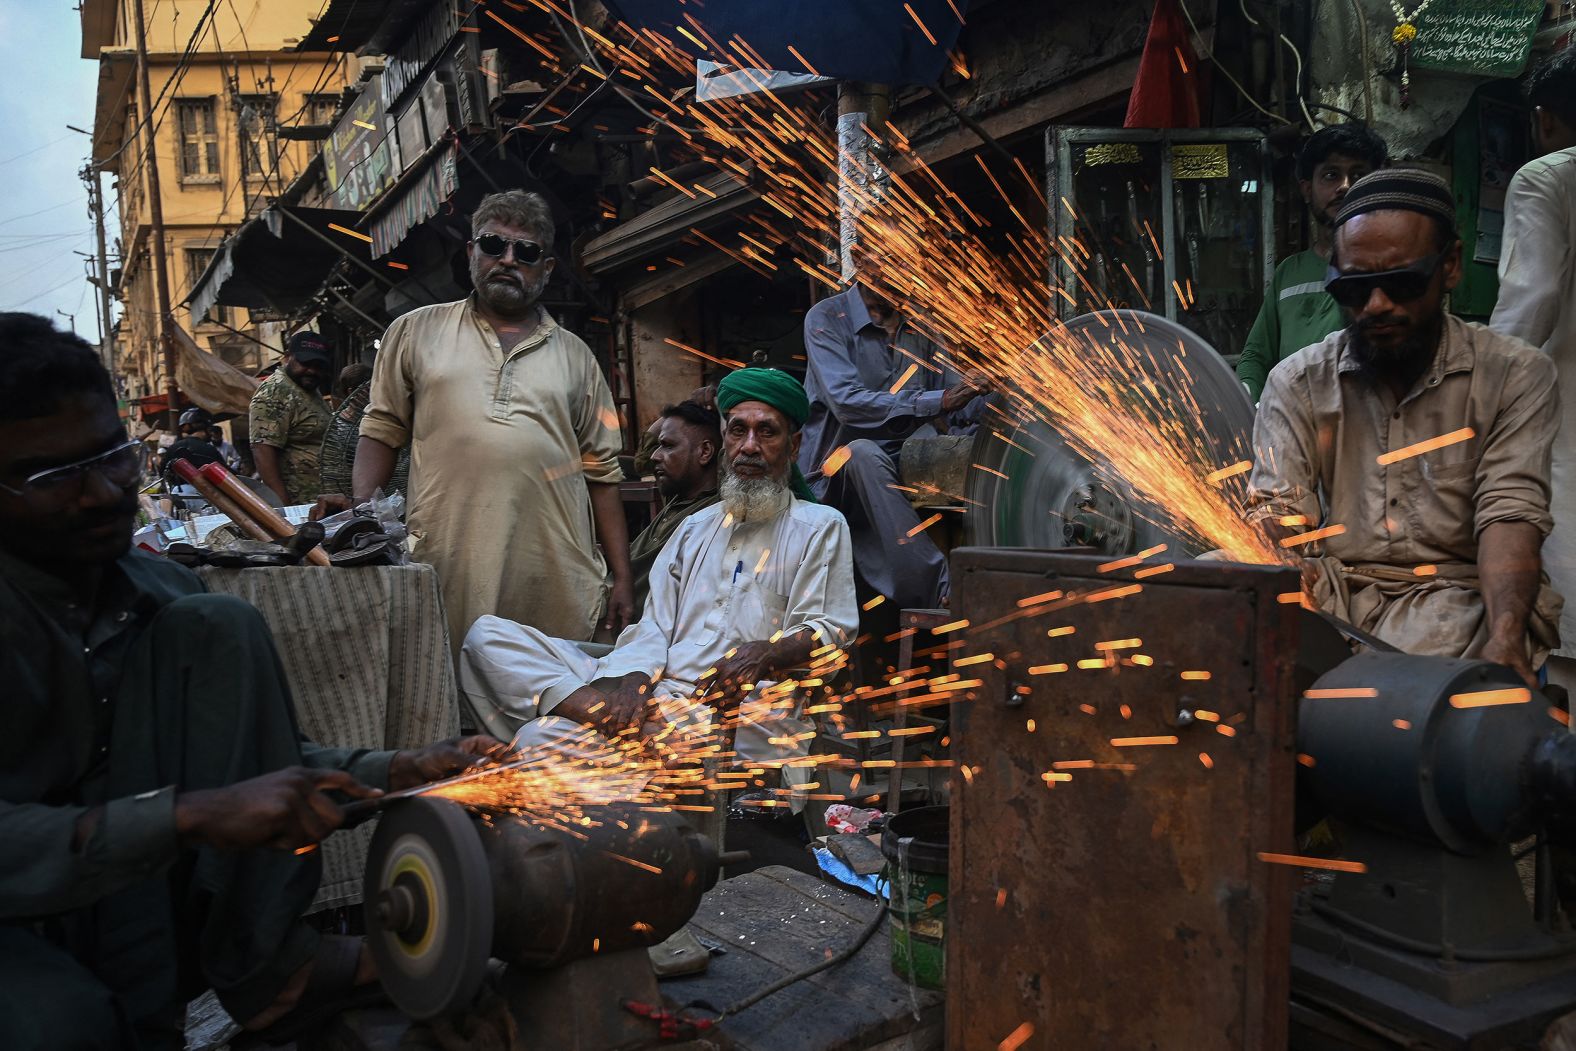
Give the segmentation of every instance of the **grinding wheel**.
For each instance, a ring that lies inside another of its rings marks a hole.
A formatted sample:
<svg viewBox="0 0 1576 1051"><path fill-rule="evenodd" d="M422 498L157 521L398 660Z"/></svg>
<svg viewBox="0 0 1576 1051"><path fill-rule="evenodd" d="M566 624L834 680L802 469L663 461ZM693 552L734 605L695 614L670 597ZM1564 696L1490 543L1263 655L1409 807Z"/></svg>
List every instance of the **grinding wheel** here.
<svg viewBox="0 0 1576 1051"><path fill-rule="evenodd" d="M1198 555L1205 545L1177 532L1165 514L1134 492L1133 487L1102 464L1077 453L1046 421L1022 416L1013 428L1000 428L1007 442L981 427L974 450L974 462L988 469L970 471L968 497L976 511L968 516L971 545L1039 548L1090 547L1110 556L1126 556L1165 542L1176 555ZM1072 337L1119 349L1113 354L1131 367L1130 389L1136 392L1132 411L1152 417L1167 412L1145 401L1140 392L1149 387L1161 392L1186 392L1198 408L1198 418L1183 410L1166 414L1169 425L1186 427L1204 462L1227 465L1248 457L1254 410L1246 391L1224 359L1195 333L1162 317L1138 311L1120 310L1079 316L1066 324Z"/></svg>
<svg viewBox="0 0 1576 1051"><path fill-rule="evenodd" d="M419 796L393 803L383 812L369 848L364 887L369 945L385 991L400 1010L420 1021L468 1005L478 992L489 959L493 932L493 900L488 861L478 832L465 808L446 800Z"/></svg>

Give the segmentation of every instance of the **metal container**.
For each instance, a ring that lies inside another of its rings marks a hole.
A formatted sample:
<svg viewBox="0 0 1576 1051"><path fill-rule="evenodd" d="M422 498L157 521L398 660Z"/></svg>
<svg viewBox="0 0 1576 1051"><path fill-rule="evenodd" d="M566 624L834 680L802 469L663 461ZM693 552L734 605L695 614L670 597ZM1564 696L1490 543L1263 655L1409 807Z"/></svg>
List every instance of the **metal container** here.
<svg viewBox="0 0 1576 1051"><path fill-rule="evenodd" d="M893 816L882 835L882 851L888 862L884 874L890 886L889 918L892 968L896 974L924 988L939 989L945 987L945 956L946 920L949 879L950 807L932 806L912 810Z"/></svg>

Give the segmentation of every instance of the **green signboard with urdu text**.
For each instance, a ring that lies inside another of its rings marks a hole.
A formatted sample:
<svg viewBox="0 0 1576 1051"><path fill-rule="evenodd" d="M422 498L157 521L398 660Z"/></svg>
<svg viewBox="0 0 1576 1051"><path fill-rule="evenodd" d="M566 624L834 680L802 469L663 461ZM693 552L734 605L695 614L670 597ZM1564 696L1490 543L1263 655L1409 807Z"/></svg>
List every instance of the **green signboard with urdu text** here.
<svg viewBox="0 0 1576 1051"><path fill-rule="evenodd" d="M1417 35L1412 43L1410 61L1413 68L1490 77L1514 77L1520 75L1526 63L1532 38L1545 9L1545 0L1432 0L1416 23ZM1403 3L1403 9L1416 10L1417 3Z"/></svg>

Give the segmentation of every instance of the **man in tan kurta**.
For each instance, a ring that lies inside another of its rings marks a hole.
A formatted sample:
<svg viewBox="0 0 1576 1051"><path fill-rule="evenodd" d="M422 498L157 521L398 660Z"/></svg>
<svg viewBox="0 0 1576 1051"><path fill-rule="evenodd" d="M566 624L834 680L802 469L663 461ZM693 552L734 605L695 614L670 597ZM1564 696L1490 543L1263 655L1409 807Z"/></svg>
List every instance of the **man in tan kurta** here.
<svg viewBox="0 0 1576 1051"><path fill-rule="evenodd" d="M441 582L451 645L456 651L476 618L491 614L526 624L558 637L589 640L605 607L611 605L605 622L616 632L633 617L627 536L618 495L620 432L612 395L589 348L535 305L550 269L551 219L539 196L513 191L484 199L473 217L472 277L478 291L465 300L422 308L398 318L386 332L374 368L371 402L362 422L353 478L354 500L364 500L389 477L395 449L411 443L408 525L416 559L433 564ZM605 593L606 567L598 538L614 570L611 603Z"/></svg>
<svg viewBox="0 0 1576 1051"><path fill-rule="evenodd" d="M1559 601L1542 577L1537 547L1550 528L1549 471L1558 407L1553 365L1529 345L1445 314L1442 297L1459 276L1460 242L1438 216L1454 210L1448 186L1391 170L1360 180L1337 221L1335 271L1346 281L1329 287L1347 310L1349 326L1285 360L1270 373L1256 420L1249 516L1301 556L1317 605L1407 652L1498 660L1529 676L1556 642ZM1376 198L1360 199L1359 188L1379 179Z"/></svg>

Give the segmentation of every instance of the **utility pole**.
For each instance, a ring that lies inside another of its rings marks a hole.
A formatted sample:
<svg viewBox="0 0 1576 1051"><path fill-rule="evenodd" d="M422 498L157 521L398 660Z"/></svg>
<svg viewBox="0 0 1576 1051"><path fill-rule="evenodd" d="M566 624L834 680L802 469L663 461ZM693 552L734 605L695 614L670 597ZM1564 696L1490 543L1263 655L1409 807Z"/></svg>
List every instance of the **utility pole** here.
<svg viewBox="0 0 1576 1051"><path fill-rule="evenodd" d="M891 90L889 85L845 81L839 87L837 129L838 160L839 246L840 271L844 282L851 282L855 275L853 250L856 243L859 217L876 201L885 196L891 177L881 158L891 106Z"/></svg>
<svg viewBox="0 0 1576 1051"><path fill-rule="evenodd" d="M142 0L134 0L140 108L145 131L149 210L158 313L157 330L165 364L170 425L173 431L178 414L178 390L176 385L174 342L170 327L172 321L155 132L149 83L146 25Z"/></svg>
<svg viewBox="0 0 1576 1051"><path fill-rule="evenodd" d="M100 312L100 335L102 352L105 366L112 376L117 375L117 368L111 310L109 267L106 245L105 220L100 173L91 163L84 166L81 175L88 188L90 211L94 220L97 246L97 275L93 282L98 288Z"/></svg>
<svg viewBox="0 0 1576 1051"><path fill-rule="evenodd" d="M93 302L96 331L99 335L99 346L98 351L107 371L111 370L103 348L103 340L104 326L100 301L96 296ZM88 282L96 286L98 280L97 267L97 257L89 253L74 252L82 257L85 265L85 275Z"/></svg>

